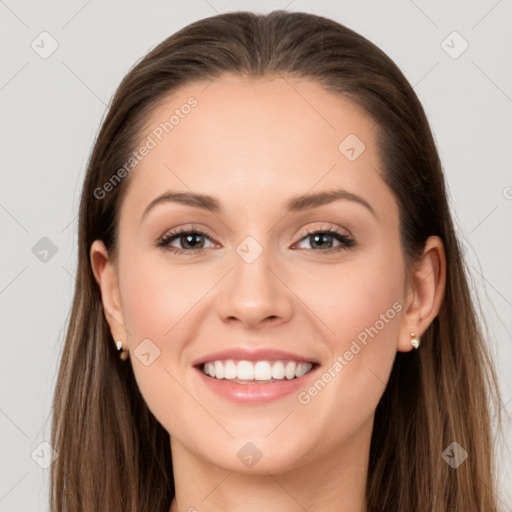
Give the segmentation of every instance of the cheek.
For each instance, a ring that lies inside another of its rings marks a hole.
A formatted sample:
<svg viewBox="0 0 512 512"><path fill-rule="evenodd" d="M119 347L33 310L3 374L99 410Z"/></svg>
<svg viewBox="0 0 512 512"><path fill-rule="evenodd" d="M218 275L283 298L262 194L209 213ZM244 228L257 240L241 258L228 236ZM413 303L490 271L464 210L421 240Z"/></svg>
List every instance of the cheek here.
<svg viewBox="0 0 512 512"><path fill-rule="evenodd" d="M194 272L173 267L162 257L159 261L135 252L128 256L127 251L120 267L121 297L129 347L131 354L130 358L137 384L147 406L160 423L169 431L180 432L180 422L176 423L176 410L180 411L177 417L183 418L192 405L189 397L182 387L184 385L180 363L188 341L194 337L193 327L191 323L193 308L212 284L208 284L212 279Z"/></svg>
<svg viewBox="0 0 512 512"><path fill-rule="evenodd" d="M380 251L379 255L369 252L353 258L339 265L335 265L316 271L314 279L309 278L296 285L302 291L298 293L320 319L326 328L321 330L331 339L332 348L338 352L347 350L353 340L358 340L362 343L371 339L379 339L381 344L394 339L398 332L403 285L403 268L399 257L391 248L386 251Z"/></svg>
<svg viewBox="0 0 512 512"><path fill-rule="evenodd" d="M165 257L152 258L143 255L124 258L124 266L120 268L121 294L123 311L127 329L134 342L141 337L154 339L158 345L164 338L175 337L174 332L175 327L193 308L215 282L211 275L206 272L198 272L190 267L180 267L170 264Z"/></svg>
<svg viewBox="0 0 512 512"><path fill-rule="evenodd" d="M318 275L311 283L318 285L324 284L326 293L321 294L318 287L309 285L307 302L326 328L321 327L331 360L320 376L327 374L317 387L324 396L319 401L315 397L318 390L305 390L304 401L314 400L319 407L321 402L331 403L333 410L351 411L350 417L356 422L372 412L385 388L395 358L402 311L403 267L399 251L395 251L393 246L381 247L377 254L369 252L343 265L333 267L332 274Z"/></svg>

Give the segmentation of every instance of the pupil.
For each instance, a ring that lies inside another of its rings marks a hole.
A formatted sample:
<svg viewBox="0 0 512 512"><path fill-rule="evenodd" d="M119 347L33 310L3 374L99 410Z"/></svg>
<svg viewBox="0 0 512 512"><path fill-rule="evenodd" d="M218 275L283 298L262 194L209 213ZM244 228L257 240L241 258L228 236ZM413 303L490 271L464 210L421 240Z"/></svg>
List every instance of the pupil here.
<svg viewBox="0 0 512 512"><path fill-rule="evenodd" d="M193 249L195 247L194 240L195 238L197 242L197 237L201 237L202 235L195 233L197 234L189 234L184 237L183 237L186 241L185 246L187 245L192 246Z"/></svg>
<svg viewBox="0 0 512 512"><path fill-rule="evenodd" d="M313 235L314 239L315 239L315 243L320 242L320 246L327 246L328 248L332 247L332 240L330 240L330 235L324 234L317 234ZM326 243L325 241L326 237L328 239Z"/></svg>

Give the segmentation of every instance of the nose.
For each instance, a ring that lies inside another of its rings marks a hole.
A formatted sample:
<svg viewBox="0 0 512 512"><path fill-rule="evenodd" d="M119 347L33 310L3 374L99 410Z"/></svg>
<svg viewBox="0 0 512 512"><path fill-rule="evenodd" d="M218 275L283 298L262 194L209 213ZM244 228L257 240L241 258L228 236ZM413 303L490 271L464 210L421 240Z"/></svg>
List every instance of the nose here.
<svg viewBox="0 0 512 512"><path fill-rule="evenodd" d="M223 281L223 287L220 300L218 304L218 314L224 322L238 323L248 329L257 329L272 325L276 326L289 321L293 310L293 294L287 285L285 272L280 270L282 266L271 260L269 251L265 249L253 262L248 262L236 252L233 256L233 268Z"/></svg>

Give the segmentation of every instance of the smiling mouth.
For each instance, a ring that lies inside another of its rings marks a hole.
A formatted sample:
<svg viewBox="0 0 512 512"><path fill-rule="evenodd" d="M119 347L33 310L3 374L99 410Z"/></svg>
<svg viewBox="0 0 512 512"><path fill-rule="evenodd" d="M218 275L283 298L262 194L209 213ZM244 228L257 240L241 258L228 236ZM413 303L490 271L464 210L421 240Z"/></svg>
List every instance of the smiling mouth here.
<svg viewBox="0 0 512 512"><path fill-rule="evenodd" d="M255 361L226 359L207 362L198 366L201 371L206 375L214 379L228 381L241 384L281 382L301 378L310 372L318 364L310 362L302 362L287 360L263 360Z"/></svg>

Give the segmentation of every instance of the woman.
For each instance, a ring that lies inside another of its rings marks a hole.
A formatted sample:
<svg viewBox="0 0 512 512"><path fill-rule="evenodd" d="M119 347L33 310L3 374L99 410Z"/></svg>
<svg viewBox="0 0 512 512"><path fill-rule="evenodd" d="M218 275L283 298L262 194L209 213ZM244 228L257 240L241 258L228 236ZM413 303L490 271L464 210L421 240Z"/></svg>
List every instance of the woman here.
<svg viewBox="0 0 512 512"><path fill-rule="evenodd" d="M217 16L192 23L156 47L129 72L117 90L91 155L81 198L77 284L54 401L53 445L60 456L52 467L52 510L61 511L299 510L318 511L497 511L489 398L500 404L499 389L470 295L465 269L448 206L441 164L427 119L416 95L396 65L368 40L334 21L308 14L276 11L266 16L243 12Z"/></svg>

